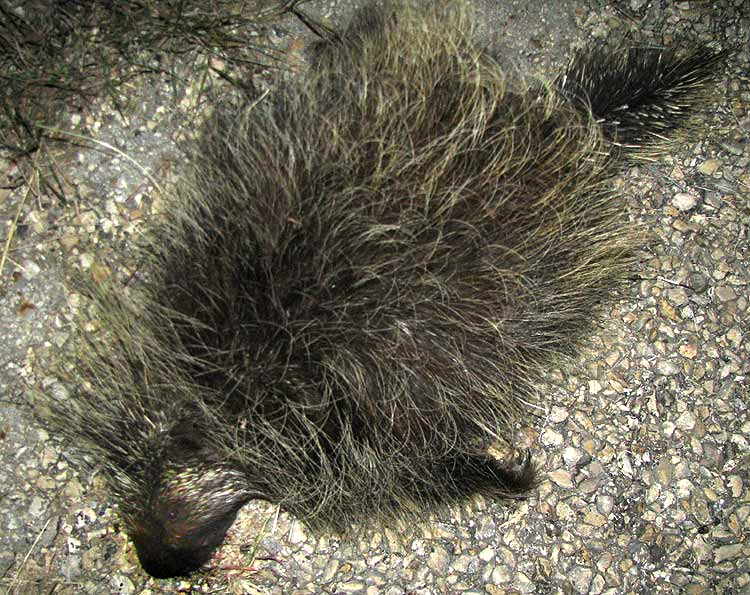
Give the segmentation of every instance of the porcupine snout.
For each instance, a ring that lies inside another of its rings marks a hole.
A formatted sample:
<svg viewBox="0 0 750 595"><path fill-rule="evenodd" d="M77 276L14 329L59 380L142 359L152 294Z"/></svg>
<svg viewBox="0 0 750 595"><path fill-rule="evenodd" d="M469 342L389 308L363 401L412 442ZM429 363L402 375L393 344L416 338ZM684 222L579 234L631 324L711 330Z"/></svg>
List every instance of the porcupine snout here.
<svg viewBox="0 0 750 595"><path fill-rule="evenodd" d="M158 579L189 574L207 562L215 549L221 544L240 507L255 495L247 489L247 482L242 473L225 466L208 467L197 463L191 467L171 468L165 470L155 485L145 506L136 507L124 514L140 562L146 572Z"/></svg>

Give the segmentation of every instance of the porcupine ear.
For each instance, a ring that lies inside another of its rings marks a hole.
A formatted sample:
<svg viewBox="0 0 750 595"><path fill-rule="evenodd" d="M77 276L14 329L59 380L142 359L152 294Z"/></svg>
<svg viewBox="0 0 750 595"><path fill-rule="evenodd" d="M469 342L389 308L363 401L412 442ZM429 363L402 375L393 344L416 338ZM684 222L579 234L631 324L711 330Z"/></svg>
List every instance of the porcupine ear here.
<svg viewBox="0 0 750 595"><path fill-rule="evenodd" d="M614 49L598 46L591 46L578 52L554 82L560 93L578 104L583 104L601 124L604 134L615 143L626 148L640 148L645 145L666 140L664 135L684 123L690 113L708 91L710 82L715 76L717 70L729 53L713 45L677 44L670 48L644 45ZM688 53L679 54L676 47L694 47Z"/></svg>

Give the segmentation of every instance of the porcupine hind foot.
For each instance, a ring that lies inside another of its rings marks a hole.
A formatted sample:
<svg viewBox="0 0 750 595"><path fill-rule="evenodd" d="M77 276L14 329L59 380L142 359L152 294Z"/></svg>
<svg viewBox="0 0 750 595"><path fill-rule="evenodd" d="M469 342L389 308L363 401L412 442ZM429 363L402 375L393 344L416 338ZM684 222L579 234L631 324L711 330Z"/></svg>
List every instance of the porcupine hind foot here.
<svg viewBox="0 0 750 595"><path fill-rule="evenodd" d="M537 484L537 471L532 462L529 451L524 451L519 458L510 462L502 462L489 455L461 453L441 463L436 475L443 474L446 479L439 484L443 486L440 494L440 498L462 499L477 493L500 496L519 496L527 493Z"/></svg>

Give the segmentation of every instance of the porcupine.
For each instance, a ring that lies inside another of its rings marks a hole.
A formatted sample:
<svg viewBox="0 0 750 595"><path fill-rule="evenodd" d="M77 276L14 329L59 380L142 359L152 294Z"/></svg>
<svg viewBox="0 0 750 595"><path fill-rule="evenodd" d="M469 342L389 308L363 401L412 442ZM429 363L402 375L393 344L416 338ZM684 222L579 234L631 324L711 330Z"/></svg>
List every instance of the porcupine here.
<svg viewBox="0 0 750 595"><path fill-rule="evenodd" d="M191 170L167 204L168 216L153 225L142 251L141 280L123 297L112 287L96 297L102 332L88 339L74 368L79 388L67 399L49 401L61 431L102 466L144 569L157 578L185 574L206 562L245 502L256 497L276 502L314 528L344 529L374 516L385 521L479 493L491 496L524 494L535 484L535 470L526 452L515 463L496 460L486 449L495 441L511 442L511 426L536 396L535 385L555 361L572 354L592 325L592 315L632 266L634 235L611 183L620 166L681 124L724 54L703 45L682 56L670 49L584 50L549 84L510 82L489 50L476 48L465 12L377 1L358 12L343 32L312 47L310 73L301 81L278 80L273 93L241 111L218 110L197 145Z"/></svg>

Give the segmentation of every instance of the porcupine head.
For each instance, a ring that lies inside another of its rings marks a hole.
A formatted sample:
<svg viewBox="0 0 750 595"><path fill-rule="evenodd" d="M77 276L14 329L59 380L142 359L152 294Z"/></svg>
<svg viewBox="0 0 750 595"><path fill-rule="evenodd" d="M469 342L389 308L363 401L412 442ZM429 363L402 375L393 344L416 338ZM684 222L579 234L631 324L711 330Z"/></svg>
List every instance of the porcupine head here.
<svg viewBox="0 0 750 595"><path fill-rule="evenodd" d="M96 316L105 332L80 344L72 376L87 379L76 388L76 394L41 399L37 411L69 439L71 444L87 455L83 462L94 461L106 480L145 571L158 578L185 575L208 561L213 550L221 543L239 508L249 499L256 496L247 477L225 463L204 437L210 433L196 386L176 360L175 335L154 323L155 311L135 311L131 303L118 292L94 289Z"/></svg>
<svg viewBox="0 0 750 595"><path fill-rule="evenodd" d="M119 474L111 474L111 481L114 490L119 492L120 512L135 546L140 563L146 572L158 579L188 574L208 561L215 549L221 544L239 509L247 500L258 495L249 491L247 479L243 474L220 462L194 440L193 435L198 429L187 422L158 446L158 439L151 442L150 453Z"/></svg>

